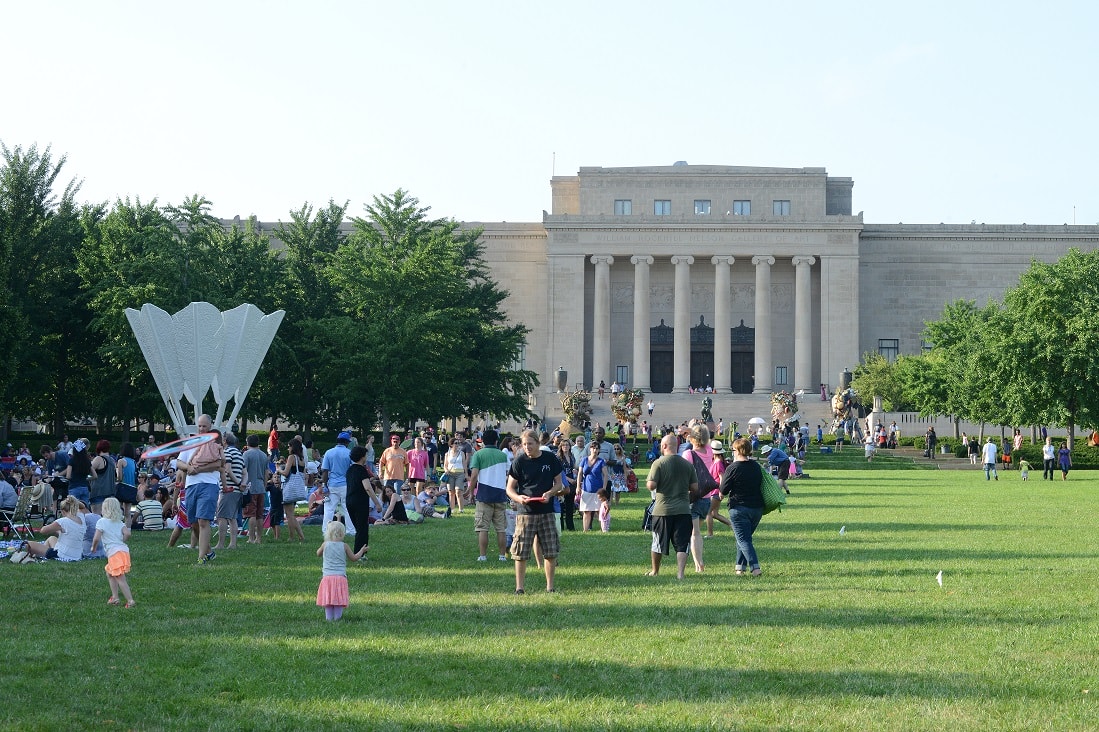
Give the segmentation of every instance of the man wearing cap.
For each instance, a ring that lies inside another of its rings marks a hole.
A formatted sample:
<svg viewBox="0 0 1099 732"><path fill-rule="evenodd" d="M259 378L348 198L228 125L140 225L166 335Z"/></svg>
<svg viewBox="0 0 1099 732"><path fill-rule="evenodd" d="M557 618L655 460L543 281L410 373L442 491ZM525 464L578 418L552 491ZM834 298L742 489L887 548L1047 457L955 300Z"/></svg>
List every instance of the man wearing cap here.
<svg viewBox="0 0 1099 732"><path fill-rule="evenodd" d="M351 433L344 431L337 435L337 444L324 453L321 466L321 479L328 487L328 495L325 500L322 528L326 527L333 519L338 505L345 519L346 534L352 536L356 533L354 525L350 519L346 503L347 492L346 473L351 464L350 449Z"/></svg>
<svg viewBox="0 0 1099 732"><path fill-rule="evenodd" d="M390 437L390 446L383 451L379 460L379 466L382 480L386 486L391 486L396 494L399 494L404 484L408 462L407 453L400 445L400 437L393 433Z"/></svg>
<svg viewBox="0 0 1099 732"><path fill-rule="evenodd" d="M767 462L769 466L777 468L777 476L778 481L786 493L790 493L786 482L789 476L791 465L790 457L781 449L771 445L767 445L762 448L761 454L767 458Z"/></svg>

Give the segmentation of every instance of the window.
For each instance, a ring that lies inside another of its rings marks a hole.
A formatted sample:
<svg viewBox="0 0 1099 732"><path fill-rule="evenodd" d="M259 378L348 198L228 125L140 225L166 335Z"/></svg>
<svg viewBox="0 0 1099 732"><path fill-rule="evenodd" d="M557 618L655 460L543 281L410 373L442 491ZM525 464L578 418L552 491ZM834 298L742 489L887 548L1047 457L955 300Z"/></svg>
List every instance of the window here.
<svg viewBox="0 0 1099 732"><path fill-rule="evenodd" d="M790 215L790 200L773 200L773 215L778 216L786 216Z"/></svg>
<svg viewBox="0 0 1099 732"><path fill-rule="evenodd" d="M620 199L614 201L614 215L632 215L632 200L626 199Z"/></svg>
<svg viewBox="0 0 1099 732"><path fill-rule="evenodd" d="M775 385L787 385L787 366L776 366Z"/></svg>
<svg viewBox="0 0 1099 732"><path fill-rule="evenodd" d="M751 214L751 200L735 200L733 203L733 214L739 216L747 216Z"/></svg>
<svg viewBox="0 0 1099 732"><path fill-rule="evenodd" d="M932 342L925 340L921 340L921 350L923 354L927 354L931 352L933 346Z"/></svg>
<svg viewBox="0 0 1099 732"><path fill-rule="evenodd" d="M515 358L512 363L512 369L517 371L520 370L525 370L525 345L521 345L519 348Z"/></svg>
<svg viewBox="0 0 1099 732"><path fill-rule="evenodd" d="M620 385L624 386L628 383L629 377L629 367L625 365L618 365L616 368L616 380Z"/></svg>
<svg viewBox="0 0 1099 732"><path fill-rule="evenodd" d="M711 209L711 200L694 200L694 209L695 215L710 215Z"/></svg>
<svg viewBox="0 0 1099 732"><path fill-rule="evenodd" d="M654 200L654 215L659 216L666 216L671 214L671 200Z"/></svg>
<svg viewBox="0 0 1099 732"><path fill-rule="evenodd" d="M891 363L895 361L899 354L899 339L879 339L878 344L878 349L879 355L883 356L887 361Z"/></svg>

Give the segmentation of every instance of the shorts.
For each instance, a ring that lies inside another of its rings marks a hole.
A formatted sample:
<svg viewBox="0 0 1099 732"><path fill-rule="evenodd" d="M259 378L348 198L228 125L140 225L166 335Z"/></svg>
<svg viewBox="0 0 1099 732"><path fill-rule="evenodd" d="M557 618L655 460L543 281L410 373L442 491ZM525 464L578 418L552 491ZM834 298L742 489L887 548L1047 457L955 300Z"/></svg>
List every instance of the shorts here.
<svg viewBox="0 0 1099 732"><path fill-rule="evenodd" d="M234 491L229 493L221 493L218 500L215 517L218 519L230 519L235 520L240 509L242 494Z"/></svg>
<svg viewBox="0 0 1099 732"><path fill-rule="evenodd" d="M191 521L200 520L212 521L216 516L217 501L220 494L220 486L215 483L198 483L187 486L186 503L187 516Z"/></svg>
<svg viewBox="0 0 1099 732"><path fill-rule="evenodd" d="M256 518L263 515L264 498L264 494L247 494L243 496L242 505L242 513L245 518Z"/></svg>
<svg viewBox="0 0 1099 732"><path fill-rule="evenodd" d="M552 513L540 514L517 514L516 519L516 527L510 551L513 559L526 562L530 558L535 537L537 537L543 556L548 559L556 558L559 553L559 539L556 527L556 514Z"/></svg>
<svg viewBox="0 0 1099 732"><path fill-rule="evenodd" d="M492 531L499 533L505 532L507 527L506 503L493 503L477 501L476 505L474 523L474 529L476 533Z"/></svg>
<svg viewBox="0 0 1099 732"><path fill-rule="evenodd" d="M131 563L129 551L119 551L109 557L105 569L106 574L110 577L120 577L128 574L131 568Z"/></svg>
<svg viewBox="0 0 1099 732"><path fill-rule="evenodd" d="M711 506L711 499L708 494L691 504L691 515L692 519L704 519L709 515Z"/></svg>
<svg viewBox="0 0 1099 732"><path fill-rule="evenodd" d="M652 531L653 539L651 551L656 554L670 555L670 547L674 547L677 553L685 553L688 549L693 528L692 514L682 514L669 516L652 516Z"/></svg>

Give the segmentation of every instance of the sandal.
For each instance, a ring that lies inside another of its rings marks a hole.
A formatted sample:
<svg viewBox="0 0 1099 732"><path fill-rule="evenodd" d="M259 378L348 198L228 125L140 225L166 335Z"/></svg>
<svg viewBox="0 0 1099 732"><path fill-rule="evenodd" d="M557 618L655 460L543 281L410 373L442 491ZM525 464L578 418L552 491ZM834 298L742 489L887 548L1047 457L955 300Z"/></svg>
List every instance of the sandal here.
<svg viewBox="0 0 1099 732"><path fill-rule="evenodd" d="M132 600L126 603L124 607L128 609L130 608L134 608L136 604L136 602Z"/></svg>
<svg viewBox="0 0 1099 732"><path fill-rule="evenodd" d="M108 605L113 606L117 606L120 604L118 599L116 598L109 598L107 602Z"/></svg>

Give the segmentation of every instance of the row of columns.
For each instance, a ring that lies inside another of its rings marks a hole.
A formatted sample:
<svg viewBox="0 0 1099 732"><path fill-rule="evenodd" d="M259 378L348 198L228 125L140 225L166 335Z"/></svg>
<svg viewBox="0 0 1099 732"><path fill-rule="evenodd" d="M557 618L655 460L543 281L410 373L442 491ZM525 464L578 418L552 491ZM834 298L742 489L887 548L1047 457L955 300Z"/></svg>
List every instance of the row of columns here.
<svg viewBox="0 0 1099 732"><path fill-rule="evenodd" d="M776 260L770 255L757 255L750 260L755 267L755 393L771 393L773 384L771 285L771 269ZM794 384L796 388L816 391L812 380L812 338L811 269L816 260L811 256L796 256L790 261L795 268ZM673 328L673 393L687 393L690 385L690 331L691 327L690 284L690 268L696 259L689 255L673 255L670 260L675 269ZM730 274L735 258L730 255L715 255L709 261L715 266L714 361L714 390L718 393L731 393L730 328ZM635 255L629 260L634 266L633 355L634 387L646 391L650 391L650 355L649 332L651 317L649 305L650 269L655 259L648 255ZM595 267L595 290L593 320L593 381L610 378L610 268L615 259L608 255L593 255L590 260Z"/></svg>

